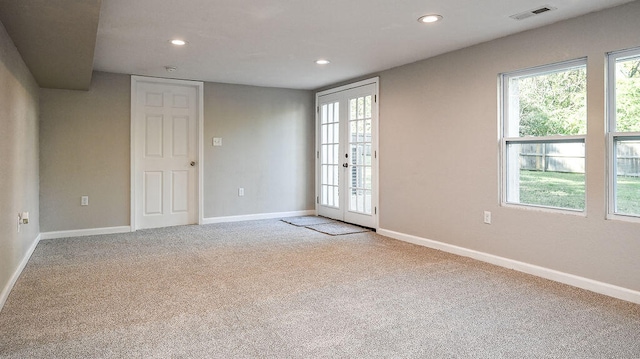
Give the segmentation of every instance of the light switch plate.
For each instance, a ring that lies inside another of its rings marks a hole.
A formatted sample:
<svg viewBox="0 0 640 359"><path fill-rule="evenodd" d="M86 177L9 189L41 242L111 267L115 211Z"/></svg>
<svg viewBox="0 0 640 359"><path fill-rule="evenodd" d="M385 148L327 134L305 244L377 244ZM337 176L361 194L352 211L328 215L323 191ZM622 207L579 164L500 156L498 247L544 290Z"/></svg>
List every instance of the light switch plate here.
<svg viewBox="0 0 640 359"><path fill-rule="evenodd" d="M222 138L214 137L212 142L213 146L222 146Z"/></svg>

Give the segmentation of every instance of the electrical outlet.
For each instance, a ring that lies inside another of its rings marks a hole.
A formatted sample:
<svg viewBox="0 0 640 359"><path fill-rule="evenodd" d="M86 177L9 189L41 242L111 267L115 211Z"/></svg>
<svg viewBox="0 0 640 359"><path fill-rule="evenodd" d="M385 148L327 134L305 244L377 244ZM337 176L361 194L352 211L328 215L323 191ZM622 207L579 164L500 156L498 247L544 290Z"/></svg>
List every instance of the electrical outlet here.
<svg viewBox="0 0 640 359"><path fill-rule="evenodd" d="M214 137L212 141L212 145L215 146L222 146L222 138Z"/></svg>
<svg viewBox="0 0 640 359"><path fill-rule="evenodd" d="M491 212L489 211L484 211L484 223L487 224L491 224Z"/></svg>
<svg viewBox="0 0 640 359"><path fill-rule="evenodd" d="M238 188L238 196L242 197L243 195L244 197L244 188Z"/></svg>
<svg viewBox="0 0 640 359"><path fill-rule="evenodd" d="M89 200L88 196L81 196L81 206L88 206L89 204Z"/></svg>

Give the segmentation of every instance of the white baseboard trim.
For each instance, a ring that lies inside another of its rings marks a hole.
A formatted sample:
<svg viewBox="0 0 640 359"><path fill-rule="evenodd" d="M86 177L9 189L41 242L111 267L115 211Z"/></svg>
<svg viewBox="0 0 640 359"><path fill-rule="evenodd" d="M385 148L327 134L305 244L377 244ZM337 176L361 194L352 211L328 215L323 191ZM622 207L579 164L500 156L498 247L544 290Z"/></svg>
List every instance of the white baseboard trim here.
<svg viewBox="0 0 640 359"><path fill-rule="evenodd" d="M244 215L233 216L213 217L203 219L202 224L211 224L242 221L257 220L272 219L290 217L300 216L315 215L317 211L313 210L305 210L301 211L283 212L271 213L267 213Z"/></svg>
<svg viewBox="0 0 640 359"><path fill-rule="evenodd" d="M630 302L640 304L640 292L630 289L562 272L494 255L424 238L383 229L379 229L377 233L384 236L411 243L474 259L510 269L580 288Z"/></svg>
<svg viewBox="0 0 640 359"><path fill-rule="evenodd" d="M41 235L38 235L33 244L29 248L11 277L0 293L0 311L1 311L8 298L10 293L22 272L26 266L31 256L35 250L38 244L41 239Z"/></svg>
<svg viewBox="0 0 640 359"><path fill-rule="evenodd" d="M41 240L54 239L64 238L71 237L76 237L96 235L111 234L131 232L131 226L120 226L118 227L92 228L90 229L72 230L61 231L45 232L41 233Z"/></svg>

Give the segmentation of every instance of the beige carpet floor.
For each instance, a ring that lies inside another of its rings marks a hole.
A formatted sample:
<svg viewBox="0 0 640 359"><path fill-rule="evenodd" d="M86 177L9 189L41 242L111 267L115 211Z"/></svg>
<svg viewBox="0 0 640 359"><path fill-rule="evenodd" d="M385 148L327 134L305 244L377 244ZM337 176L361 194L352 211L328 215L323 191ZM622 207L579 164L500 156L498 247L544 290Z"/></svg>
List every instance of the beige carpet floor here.
<svg viewBox="0 0 640 359"><path fill-rule="evenodd" d="M275 220L257 221L148 230L132 233L41 241L0 314L0 357L5 358L640 358L640 306L461 257L385 238L373 232L331 236Z"/></svg>

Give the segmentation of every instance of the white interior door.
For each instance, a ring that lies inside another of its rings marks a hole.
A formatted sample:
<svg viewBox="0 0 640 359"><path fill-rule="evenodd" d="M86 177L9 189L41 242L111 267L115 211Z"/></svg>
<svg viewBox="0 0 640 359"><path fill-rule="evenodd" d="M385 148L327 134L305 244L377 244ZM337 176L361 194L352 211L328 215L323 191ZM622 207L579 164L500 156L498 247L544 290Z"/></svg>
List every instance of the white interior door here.
<svg viewBox="0 0 640 359"><path fill-rule="evenodd" d="M179 82L165 82L136 77L132 82L132 123L133 197L132 220L134 229L162 227L198 223L198 175L200 166L198 162L199 94L199 83Z"/></svg>
<svg viewBox="0 0 640 359"><path fill-rule="evenodd" d="M318 116L317 121L317 211L319 215L373 228L377 228L377 178L378 174L377 145L378 111L377 100L378 84L376 78L340 88L322 92L317 95Z"/></svg>

